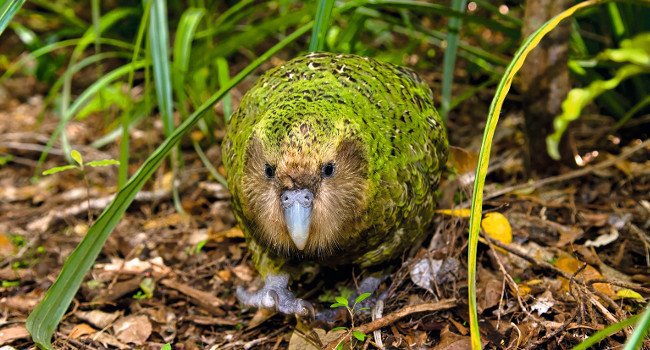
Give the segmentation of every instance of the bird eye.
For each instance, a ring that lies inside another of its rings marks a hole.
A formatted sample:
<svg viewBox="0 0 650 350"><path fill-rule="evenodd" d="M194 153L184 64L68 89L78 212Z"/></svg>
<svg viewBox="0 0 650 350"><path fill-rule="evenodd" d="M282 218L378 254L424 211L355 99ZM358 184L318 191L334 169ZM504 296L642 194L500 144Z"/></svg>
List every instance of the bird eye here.
<svg viewBox="0 0 650 350"><path fill-rule="evenodd" d="M332 177L334 174L335 167L333 163L328 163L324 165L323 166L321 171L322 173L322 177L327 178Z"/></svg>
<svg viewBox="0 0 650 350"><path fill-rule="evenodd" d="M270 179L274 177L275 175L275 168L269 164L266 164L265 166L265 170L264 170L266 177Z"/></svg>

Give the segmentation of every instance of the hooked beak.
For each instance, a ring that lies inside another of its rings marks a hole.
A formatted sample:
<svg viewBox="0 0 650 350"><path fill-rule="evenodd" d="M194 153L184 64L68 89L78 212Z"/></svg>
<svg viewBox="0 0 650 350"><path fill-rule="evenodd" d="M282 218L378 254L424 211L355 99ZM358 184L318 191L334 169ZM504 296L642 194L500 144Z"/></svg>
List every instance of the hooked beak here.
<svg viewBox="0 0 650 350"><path fill-rule="evenodd" d="M300 189L296 190L288 190L282 193L281 198L281 202L283 207L286 225L292 240L297 248L302 251L305 247L309 236L309 230L314 197L312 192L306 189Z"/></svg>

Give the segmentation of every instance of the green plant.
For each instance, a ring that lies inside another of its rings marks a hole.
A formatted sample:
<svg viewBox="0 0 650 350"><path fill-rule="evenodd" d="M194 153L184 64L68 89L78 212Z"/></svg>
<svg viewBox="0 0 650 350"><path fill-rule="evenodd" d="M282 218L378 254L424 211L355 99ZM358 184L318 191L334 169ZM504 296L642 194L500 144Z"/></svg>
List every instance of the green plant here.
<svg viewBox="0 0 650 350"><path fill-rule="evenodd" d="M152 278L148 277L146 277L141 281L139 285L140 289L134 296L133 294L133 298L138 300L147 299L151 299L155 290L155 282Z"/></svg>
<svg viewBox="0 0 650 350"><path fill-rule="evenodd" d="M490 107L482 141L477 165L472 197L468 247L468 295L471 341L472 349L481 349L476 300L476 268L478 239L482 214L483 191L489 163L491 146L501 110L503 104L510 88L515 75L523 65L527 56L540 42L543 37L556 27L562 21L573 16L577 11L608 2L608 0L588 0L577 4L562 12L546 22L527 38L517 51L500 80ZM649 1L643 2L648 5Z"/></svg>
<svg viewBox="0 0 650 350"><path fill-rule="evenodd" d="M74 160L75 164L71 164L67 165L53 167L42 172L42 175L49 175L73 169L80 170L85 177L85 167L103 167L115 165L120 165L119 161L112 159L108 159L84 162L81 154L76 150L71 150L70 157Z"/></svg>
<svg viewBox="0 0 650 350"><path fill-rule="evenodd" d="M622 64L615 72L611 79L604 80L598 79L593 81L583 88L575 88L570 91L562 104L562 113L554 119L554 132L546 138L547 150L552 159L560 159L559 144L562 136L571 122L579 118L583 109L601 95L618 87L624 80L650 73L650 33L644 33L630 39L622 40L620 48L605 50L592 59L589 64L595 66L601 66L613 63ZM634 107L616 124L615 128L620 127L636 113L647 105L649 101L647 97Z"/></svg>
<svg viewBox="0 0 650 350"><path fill-rule="evenodd" d="M337 327L332 330L345 330L352 333L352 336L359 341L365 341L367 335L360 331L355 329L355 314L359 311L370 309L366 307L357 307L359 304L371 296L371 293L363 293L355 298L354 303L350 305L347 297L343 296L343 295L335 297L336 303L334 303L329 307L334 308L339 308L344 307L347 311L350 317L351 328L343 327ZM342 349L343 345L342 342L337 345L337 349Z"/></svg>

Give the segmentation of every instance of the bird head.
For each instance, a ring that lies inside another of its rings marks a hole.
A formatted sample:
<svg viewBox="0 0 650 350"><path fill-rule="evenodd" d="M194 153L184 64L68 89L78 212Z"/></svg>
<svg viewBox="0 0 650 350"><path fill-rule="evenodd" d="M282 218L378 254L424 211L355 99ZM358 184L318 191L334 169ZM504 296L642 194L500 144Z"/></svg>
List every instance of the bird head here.
<svg viewBox="0 0 650 350"><path fill-rule="evenodd" d="M287 113L288 108L280 107L266 111L268 118L260 118L260 122L255 126L247 143L241 180L241 199L244 215L251 225L251 234L265 245L285 254L312 257L323 257L331 254L356 232L367 206L368 169L367 152L349 120L328 115L316 115L317 111L306 109Z"/></svg>

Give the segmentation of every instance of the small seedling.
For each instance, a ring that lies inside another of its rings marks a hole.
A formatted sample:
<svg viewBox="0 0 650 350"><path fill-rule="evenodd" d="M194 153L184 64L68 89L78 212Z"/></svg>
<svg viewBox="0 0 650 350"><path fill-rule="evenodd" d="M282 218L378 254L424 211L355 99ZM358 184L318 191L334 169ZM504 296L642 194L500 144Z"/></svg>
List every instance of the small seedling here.
<svg viewBox="0 0 650 350"><path fill-rule="evenodd" d="M153 296L155 289L155 281L151 278L148 277L143 279L139 285L140 289L133 297L133 298L138 300L147 299L151 299Z"/></svg>
<svg viewBox="0 0 650 350"><path fill-rule="evenodd" d="M102 167L114 165L120 165L119 161L112 159L98 160L96 161L84 162L81 154L76 150L72 150L70 154L71 158L75 161L76 164L72 164L54 167L47 170L43 171L42 175L49 175L73 169L77 169L83 172L86 166L93 167Z"/></svg>
<svg viewBox="0 0 650 350"><path fill-rule="evenodd" d="M365 341L367 335L359 330L354 330L355 326L355 321L354 316L357 311L368 310L369 308L365 307L361 307L357 308L358 305L372 295L370 293L363 293L356 297L354 302L350 307L348 299L343 296L338 296L335 298L336 302L329 307L336 308L345 307L348 312L350 316L351 324L351 328L349 329L346 327L336 327L332 329L332 331L341 330L351 331L353 337L360 341ZM337 345L336 349L338 350L343 348L343 344L342 342Z"/></svg>
<svg viewBox="0 0 650 350"><path fill-rule="evenodd" d="M76 164L70 164L61 166L57 166L46 170L41 173L45 176L69 170L76 169L82 173L87 192L88 210L88 214L89 224L92 220L90 208L90 187L86 173L85 167L102 167L115 165L119 165L121 163L119 161L112 159L108 159L86 162L84 162L81 154L77 150L73 150L70 152L70 156Z"/></svg>

